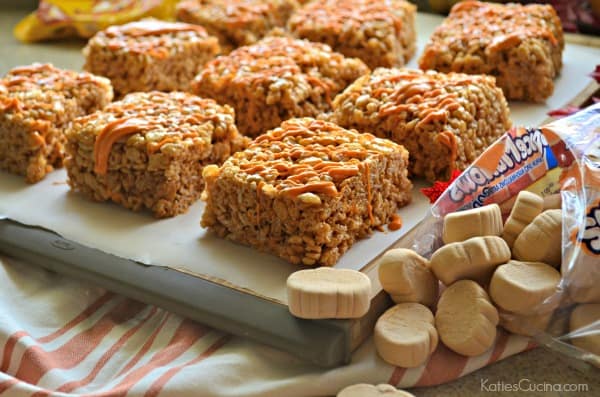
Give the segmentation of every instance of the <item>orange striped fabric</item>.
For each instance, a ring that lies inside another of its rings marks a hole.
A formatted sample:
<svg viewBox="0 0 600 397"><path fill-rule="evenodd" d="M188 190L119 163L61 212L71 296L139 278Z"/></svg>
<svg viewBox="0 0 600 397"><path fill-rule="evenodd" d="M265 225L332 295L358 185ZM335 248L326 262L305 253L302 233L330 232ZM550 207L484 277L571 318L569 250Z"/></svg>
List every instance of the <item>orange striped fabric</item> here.
<svg viewBox="0 0 600 397"><path fill-rule="evenodd" d="M533 347L528 339L500 332L493 349L479 359L462 357L440 345L427 364L418 368L407 369L390 366L377 357L372 342L368 341L355 352L352 363L344 367L328 370L308 365L286 354L241 338L236 338L155 307L146 305L26 264L0 256L0 395L60 396L79 395L100 397L135 396L221 396L234 389L236 396L283 395L287 396L332 395L349 384L363 382L376 384L386 382L399 387L425 386L448 382L480 367Z"/></svg>

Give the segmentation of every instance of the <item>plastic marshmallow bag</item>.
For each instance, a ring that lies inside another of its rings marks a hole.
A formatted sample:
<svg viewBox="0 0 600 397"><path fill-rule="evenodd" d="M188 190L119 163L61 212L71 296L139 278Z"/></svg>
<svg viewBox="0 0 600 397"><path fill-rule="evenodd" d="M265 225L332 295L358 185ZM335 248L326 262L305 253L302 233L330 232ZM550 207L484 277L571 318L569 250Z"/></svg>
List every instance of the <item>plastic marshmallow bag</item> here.
<svg viewBox="0 0 600 397"><path fill-rule="evenodd" d="M446 189L432 207L429 215L401 241L400 245L414 250L428 258L442 245L442 228L444 214L494 203L500 204L504 218L508 216L518 193L522 190L527 190L542 196L549 207L560 207L562 200L562 249L561 282L555 294L537 309L540 315L549 311L560 301L558 309L554 310L551 323L545 328L528 330L538 341L570 356L599 365L600 316L584 327L569 332L569 315L578 304L600 303L600 103L571 116L555 121L540 128L513 127L489 148ZM582 350L568 343L581 336L592 336L596 338L595 352Z"/></svg>

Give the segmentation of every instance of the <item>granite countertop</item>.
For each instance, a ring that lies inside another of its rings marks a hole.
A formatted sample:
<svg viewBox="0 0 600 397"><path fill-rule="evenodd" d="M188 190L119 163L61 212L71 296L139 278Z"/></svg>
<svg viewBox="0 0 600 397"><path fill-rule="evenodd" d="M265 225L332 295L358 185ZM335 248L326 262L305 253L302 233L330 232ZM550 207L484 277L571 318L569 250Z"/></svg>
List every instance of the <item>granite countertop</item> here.
<svg viewBox="0 0 600 397"><path fill-rule="evenodd" d="M411 391L418 396L473 396L522 395L531 396L600 395L600 371L584 372L576 369L577 363L571 362L564 357L542 348L538 348L506 359L450 383L434 387L414 389ZM80 40L24 45L14 39L11 28L27 13L23 10L4 8L0 13L0 74L4 74L9 69L16 64L26 64L34 62L51 62L60 67L81 67L83 60L81 49L86 42ZM587 391L567 392L556 390L566 384L580 384L587 385ZM503 387L505 391L513 385L520 385L521 390L499 392Z"/></svg>

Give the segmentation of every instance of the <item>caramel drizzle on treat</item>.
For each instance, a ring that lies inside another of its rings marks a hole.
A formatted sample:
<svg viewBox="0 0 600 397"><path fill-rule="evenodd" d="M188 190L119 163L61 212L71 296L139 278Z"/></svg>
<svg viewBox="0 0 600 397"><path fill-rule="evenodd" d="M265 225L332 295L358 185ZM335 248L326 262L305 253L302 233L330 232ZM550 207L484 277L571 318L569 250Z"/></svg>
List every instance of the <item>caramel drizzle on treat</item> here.
<svg viewBox="0 0 600 397"><path fill-rule="evenodd" d="M339 32L362 29L362 25L369 22L376 21L389 21L394 28L395 33L398 34L402 29L402 19L391 10L391 5L386 2L358 1L356 0L336 0L338 1L316 2L310 3L306 6L300 9L292 18L290 22L292 26L297 27L301 30L309 23L313 23L319 26Z"/></svg>
<svg viewBox="0 0 600 397"><path fill-rule="evenodd" d="M557 28L561 25L555 12L550 5L502 5L471 1L466 1L458 4L454 7L445 22L436 29L423 56L427 58L434 56L433 48L445 47L455 43L469 41L469 43L478 42L489 52L501 50L518 44L524 39L531 37L546 39L554 46L559 45L559 40L548 24L553 21Z"/></svg>
<svg viewBox="0 0 600 397"><path fill-rule="evenodd" d="M206 115L196 112L188 114L181 114L171 109L167 99L169 94L155 93L154 97L138 98L141 103L134 102L130 103L116 102L104 109L108 112L115 110L115 106L120 110L117 115L129 114L126 117L121 117L107 124L97 136L94 145L95 172L100 175L105 175L108 170L108 159L113 146L120 138L138 133L142 133L152 130L160 130L164 137L159 142L147 142L148 153L152 154L158 151L166 144L180 142L189 138L195 138L199 135L194 131L183 132L175 131L169 131L169 127L173 127L171 123L182 125L188 124L199 125L209 121L215 123L219 121L219 114ZM193 105L203 107L217 105L211 100L184 96L175 100L183 107ZM144 113L151 108L160 109L152 115ZM156 99L156 102L142 103L147 100ZM96 113L87 117L96 117ZM163 117L166 113L168 117Z"/></svg>
<svg viewBox="0 0 600 397"><path fill-rule="evenodd" d="M105 31L106 37L131 37L154 36L165 34L181 32L197 32L203 35L207 35L206 31L202 26L177 22L177 23L155 20L143 20L141 21L133 22L123 25L109 27Z"/></svg>
<svg viewBox="0 0 600 397"><path fill-rule="evenodd" d="M437 136L438 142L447 147L450 151L450 163L451 169L449 170L450 174L453 170L457 156L457 152L458 144L456 135L450 131L441 131Z"/></svg>
<svg viewBox="0 0 600 397"><path fill-rule="evenodd" d="M365 169L363 175L366 179L370 220L373 220L371 202L371 190L368 163L361 164L361 160L372 154L379 154L379 152L363 147L357 148L361 139L369 141L375 138L366 134L362 135L345 130L334 124L319 120L291 120L283 123L282 127L257 137L253 143L244 153L251 155L250 161L238 165L246 175L258 175L263 180L277 180L275 187L281 194L296 197L303 193L314 193L334 196L339 193L336 184L346 179L361 174L361 168Z"/></svg>
<svg viewBox="0 0 600 397"><path fill-rule="evenodd" d="M98 135L94 144L94 172L99 175L106 175L108 168L108 158L114 143L122 137L134 134L148 128L149 126L145 120L136 118L129 118L125 117L113 121L107 124Z"/></svg>
<svg viewBox="0 0 600 397"><path fill-rule="evenodd" d="M446 123L452 113L462 107L457 93L446 90L451 86L470 85L475 79L468 77L457 79L437 78L429 74L402 74L378 80L373 83L374 90L373 94L380 97L387 96L386 103L379 109L379 115L383 117L402 112L410 112L415 115L418 120L416 127L419 128L432 123ZM392 86L384 84L391 81Z"/></svg>
<svg viewBox="0 0 600 397"><path fill-rule="evenodd" d="M99 84L99 79L89 73L79 73L74 71L59 69L49 64L34 63L30 65L16 67L9 71L5 77L0 80L0 86L3 87L0 91L0 95L6 95L15 92L20 92L31 89L32 86L42 89L57 90L65 90L82 83L94 83ZM14 103L10 106L16 106Z"/></svg>
<svg viewBox="0 0 600 397"><path fill-rule="evenodd" d="M368 213L369 219L372 225L374 223L374 219L372 209L372 196L370 178L370 168L368 163L365 163L365 168L364 166L365 172L364 172L366 187L367 185L367 201Z"/></svg>
<svg viewBox="0 0 600 397"><path fill-rule="evenodd" d="M389 230L394 231L399 230L403 225L403 221L401 217L397 214L393 214L390 222L388 225Z"/></svg>
<svg viewBox="0 0 600 397"><path fill-rule="evenodd" d="M17 110L17 111L21 109L20 102L17 98L12 98L3 96L1 92L0 94L0 111L7 111L13 109Z"/></svg>
<svg viewBox="0 0 600 397"><path fill-rule="evenodd" d="M484 77L473 75L455 74L451 73L446 75L433 72L405 71L382 77L372 82L373 96L381 98L385 104L379 109L379 115L383 117L402 112L407 112L419 120L416 125L417 128L433 123L445 124L453 112L463 108L457 93L453 92L455 87L466 86L477 83L486 82Z"/></svg>
<svg viewBox="0 0 600 397"><path fill-rule="evenodd" d="M197 36L205 39L209 37L205 29L198 25L187 24L178 22L176 23L154 20L142 20L144 21L133 22L123 25L110 27L98 34L100 36L104 35L108 40L107 47L112 50L124 49L136 53L146 53L158 58L163 58L168 57L171 45L170 37L165 35L173 34L181 32L186 32L195 33ZM133 38L151 37L151 40L132 40Z"/></svg>

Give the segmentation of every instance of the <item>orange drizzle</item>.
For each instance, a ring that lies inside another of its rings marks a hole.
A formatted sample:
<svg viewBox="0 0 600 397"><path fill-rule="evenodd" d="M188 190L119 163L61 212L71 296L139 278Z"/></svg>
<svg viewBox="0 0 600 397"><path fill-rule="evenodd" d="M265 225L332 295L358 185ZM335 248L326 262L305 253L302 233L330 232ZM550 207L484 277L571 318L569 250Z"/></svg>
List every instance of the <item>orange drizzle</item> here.
<svg viewBox="0 0 600 397"><path fill-rule="evenodd" d="M328 84L323 80L319 78L312 76L308 75L306 78L309 83L315 86L319 87L323 89L325 95L325 99L328 104L331 105L331 88L329 84Z"/></svg>
<svg viewBox="0 0 600 397"><path fill-rule="evenodd" d="M105 30L106 37L122 37L126 36L135 37L150 36L181 32L197 32L206 35L206 31L202 26L183 23L174 23L157 20L141 20L143 21L132 22L124 25L112 26Z"/></svg>
<svg viewBox="0 0 600 397"><path fill-rule="evenodd" d="M443 131L438 134L437 138L440 143L444 145L450 149L450 156L451 162L455 162L457 155L457 145L458 147L456 135L450 131Z"/></svg>
<svg viewBox="0 0 600 397"><path fill-rule="evenodd" d="M175 143L179 142L179 138L177 137L171 136L167 136L160 141L156 143L150 144L148 147L148 152L151 154L155 153L160 150L162 146L168 143Z"/></svg>
<svg viewBox="0 0 600 397"><path fill-rule="evenodd" d="M130 118L124 117L108 123L97 136L94 145L94 159L95 163L94 168L94 172L99 175L106 175L108 168L108 158L113 145L116 141L122 137L139 132L147 128L148 124L145 120L136 118Z"/></svg>
<svg viewBox="0 0 600 397"><path fill-rule="evenodd" d="M53 73L59 71L59 70L55 68L50 64L46 64L34 63L30 65L16 67L10 70L9 74L14 75L18 75L23 74L30 75L36 73L51 72Z"/></svg>
<svg viewBox="0 0 600 397"><path fill-rule="evenodd" d="M294 197L306 192L321 193L326 194L324 195L334 196L338 193L337 189L333 183L328 181L323 181L321 182L317 182L285 188L281 190L281 194L292 196Z"/></svg>
<svg viewBox="0 0 600 397"><path fill-rule="evenodd" d="M286 195L295 196L306 192L321 193L327 195L338 195L338 184L344 180L361 174L361 163L368 155L381 153L364 146L370 139L368 135L348 131L334 124L320 120L304 119L293 119L283 123L281 127L257 137L244 154L247 162L238 164L241 171L248 175L257 175L267 183L272 183L277 190ZM365 183L369 200L369 217L373 221L369 168L367 163L363 176L367 178Z"/></svg>
<svg viewBox="0 0 600 397"><path fill-rule="evenodd" d="M1 98L0 96L0 111L5 111L13 109L18 110L16 111L20 110L20 102L17 98L13 98L7 97L2 96Z"/></svg>
<svg viewBox="0 0 600 397"><path fill-rule="evenodd" d="M82 83L91 83L100 84L100 80L94 76L88 73L79 73L74 71L58 69L50 64L45 64L35 63L30 65L16 67L10 70L3 79L0 80L0 95L9 95L15 92L21 92L30 90L32 85L38 88L59 91L64 91ZM40 103L39 106L46 106L51 109L52 104ZM12 108L16 104L10 104Z"/></svg>
<svg viewBox="0 0 600 397"><path fill-rule="evenodd" d="M403 221L401 217L397 214L393 214L390 222L388 225L388 229L392 231L395 231L400 229L403 225Z"/></svg>
<svg viewBox="0 0 600 397"><path fill-rule="evenodd" d="M369 219L372 225L374 223L374 219L372 209L372 196L370 178L370 168L368 163L365 163L365 174L367 189L367 203Z"/></svg>
<svg viewBox="0 0 600 397"><path fill-rule="evenodd" d="M385 104L379 109L379 116L383 117L402 112L408 112L418 119L417 128L434 122L446 123L451 114L462 107L457 93L452 91L452 87L467 86L483 79L479 76L472 76L461 74L450 74L426 73L416 70L405 70L387 75L372 82L372 96L380 98Z"/></svg>
<svg viewBox="0 0 600 397"><path fill-rule="evenodd" d="M18 76L10 78L9 78L5 81L5 85L6 87L10 87L16 85L20 85L27 82L32 82L31 78L27 76Z"/></svg>
<svg viewBox="0 0 600 397"><path fill-rule="evenodd" d="M324 2L313 2L301 8L290 20L290 26L296 30L302 30L304 26L311 24L321 27L326 30L332 30L339 33L345 31L362 29L365 23L375 21L386 21L393 27L396 34L400 34L402 27L402 21L399 15L394 12L394 7L387 2L379 1L341 0L331 0ZM402 9L408 9L410 5L401 4Z"/></svg>
<svg viewBox="0 0 600 397"><path fill-rule="evenodd" d="M450 174L455 168L455 163L457 158L457 154L458 148L457 138L453 132L449 131L442 131L437 135L437 139L439 143L448 147L450 151L449 172Z"/></svg>
<svg viewBox="0 0 600 397"><path fill-rule="evenodd" d="M179 22L175 23L155 20L143 20L145 21L132 22L124 25L112 26L96 35L92 40L96 40L104 38L107 40L106 46L113 51L123 49L136 53L145 53L159 59L168 57L172 48L173 38L167 35L182 32L194 33L198 37L209 40L210 39L215 42L215 53L217 50L217 39L209 37L205 29L198 25L187 24ZM143 37L149 37L144 40L132 40Z"/></svg>

